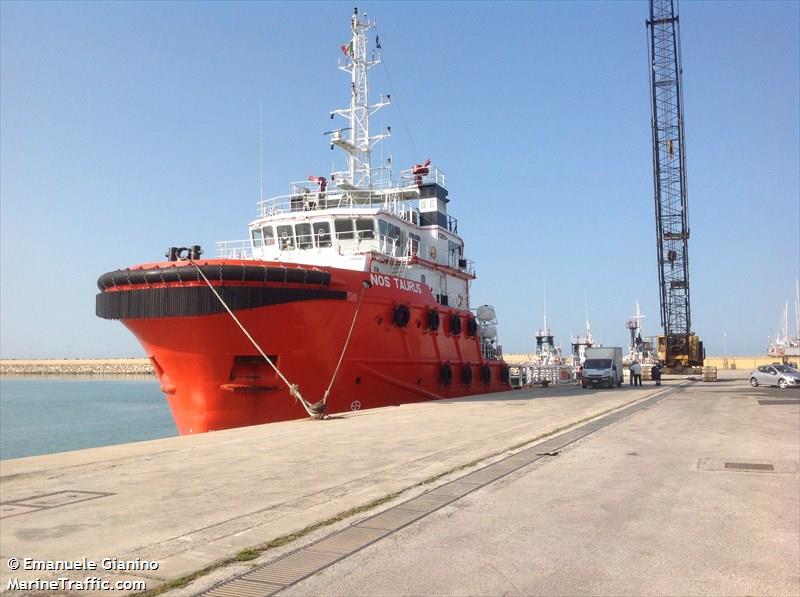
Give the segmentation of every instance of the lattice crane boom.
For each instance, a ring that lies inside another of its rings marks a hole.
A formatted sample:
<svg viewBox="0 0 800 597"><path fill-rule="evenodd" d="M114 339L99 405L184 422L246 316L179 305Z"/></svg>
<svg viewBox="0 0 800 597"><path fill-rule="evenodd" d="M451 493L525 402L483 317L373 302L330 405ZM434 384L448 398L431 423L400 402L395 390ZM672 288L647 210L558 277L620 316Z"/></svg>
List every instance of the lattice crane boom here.
<svg viewBox="0 0 800 597"><path fill-rule="evenodd" d="M702 344L692 332L691 322L688 249L690 232L688 218L685 142L680 49L679 19L675 9L676 0L650 0L650 14L648 18L651 95L654 187L661 314L664 336L659 339L659 355L670 366L703 365Z"/></svg>

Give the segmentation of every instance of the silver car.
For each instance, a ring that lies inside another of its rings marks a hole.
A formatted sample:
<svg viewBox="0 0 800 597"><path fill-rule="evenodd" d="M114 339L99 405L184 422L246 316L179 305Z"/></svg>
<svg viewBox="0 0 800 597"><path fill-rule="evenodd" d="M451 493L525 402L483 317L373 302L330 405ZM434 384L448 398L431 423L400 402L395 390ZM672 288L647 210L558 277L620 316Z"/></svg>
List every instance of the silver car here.
<svg viewBox="0 0 800 597"><path fill-rule="evenodd" d="M789 387L800 387L800 371L789 366L775 364L762 366L752 371L750 375L750 385L757 388L759 385L772 386L777 386L782 389Z"/></svg>

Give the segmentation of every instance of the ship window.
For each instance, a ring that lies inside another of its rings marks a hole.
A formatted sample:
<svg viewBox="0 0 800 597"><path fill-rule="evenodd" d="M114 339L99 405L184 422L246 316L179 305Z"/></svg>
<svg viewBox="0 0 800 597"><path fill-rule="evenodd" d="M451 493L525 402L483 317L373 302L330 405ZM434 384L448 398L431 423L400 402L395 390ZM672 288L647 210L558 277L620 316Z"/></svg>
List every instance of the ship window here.
<svg viewBox="0 0 800 597"><path fill-rule="evenodd" d="M391 223L386 223L386 253L397 257L401 251L405 243L405 234L400 227Z"/></svg>
<svg viewBox="0 0 800 597"><path fill-rule="evenodd" d="M294 250L295 246L293 230L291 225L277 226L277 233L280 250Z"/></svg>
<svg viewBox="0 0 800 597"><path fill-rule="evenodd" d="M313 240L311 230L311 224L308 223L295 224L295 229L297 241L297 247L300 249L309 249L313 248Z"/></svg>
<svg viewBox="0 0 800 597"><path fill-rule="evenodd" d="M419 236L413 233L409 233L409 244L408 251L410 256L418 255L421 240Z"/></svg>
<svg viewBox="0 0 800 597"><path fill-rule="evenodd" d="M448 241L448 247L449 251L448 260L448 265L453 267L457 267L460 259L462 255L462 249L461 245L457 243L452 241Z"/></svg>
<svg viewBox="0 0 800 597"><path fill-rule="evenodd" d="M356 228L359 240L370 239L375 239L375 224L373 219L369 218L360 218L356 220Z"/></svg>
<svg viewBox="0 0 800 597"><path fill-rule="evenodd" d="M314 232L317 246L321 248L326 247L331 247L332 245L330 229L330 224L326 221L322 221L313 223Z"/></svg>
<svg viewBox="0 0 800 597"><path fill-rule="evenodd" d="M263 229L263 242L264 246L271 246L275 244L274 229L272 226L264 226Z"/></svg>
<svg viewBox="0 0 800 597"><path fill-rule="evenodd" d="M254 248L260 248L262 245L262 230L259 228L255 228L251 230L252 244Z"/></svg>
<svg viewBox="0 0 800 597"><path fill-rule="evenodd" d="M335 228L336 236L338 240L352 240L354 237L353 228L353 224L352 220L348 219L336 219L334 225L335 223Z"/></svg>
<svg viewBox="0 0 800 597"><path fill-rule="evenodd" d="M384 237L388 235L388 225L386 221L384 220L378 220L379 234L380 236L384 236Z"/></svg>
<svg viewBox="0 0 800 597"><path fill-rule="evenodd" d="M399 243L402 239L402 232L399 226L392 224L387 224L388 232L388 237L394 239Z"/></svg>

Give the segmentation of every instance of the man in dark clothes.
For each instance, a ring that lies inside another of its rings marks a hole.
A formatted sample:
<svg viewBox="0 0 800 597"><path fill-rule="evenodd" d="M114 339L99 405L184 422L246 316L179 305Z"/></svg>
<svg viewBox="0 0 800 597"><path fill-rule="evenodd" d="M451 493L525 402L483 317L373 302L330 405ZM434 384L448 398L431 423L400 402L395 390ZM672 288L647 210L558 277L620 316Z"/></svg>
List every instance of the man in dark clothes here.
<svg viewBox="0 0 800 597"><path fill-rule="evenodd" d="M654 381L656 386L661 386L661 367L660 363L656 362L652 367L651 372L651 376Z"/></svg>

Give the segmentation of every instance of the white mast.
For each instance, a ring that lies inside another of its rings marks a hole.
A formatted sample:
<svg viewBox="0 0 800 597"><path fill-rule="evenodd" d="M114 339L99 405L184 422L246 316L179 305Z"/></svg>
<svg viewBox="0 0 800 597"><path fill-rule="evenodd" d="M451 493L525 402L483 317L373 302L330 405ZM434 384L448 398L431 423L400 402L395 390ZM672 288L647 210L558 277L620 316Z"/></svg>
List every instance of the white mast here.
<svg viewBox="0 0 800 597"><path fill-rule="evenodd" d="M785 303L783 314L783 337L784 341L788 346L788 300Z"/></svg>
<svg viewBox="0 0 800 597"><path fill-rule="evenodd" d="M591 322L589 318L588 309L588 298L585 292L585 307L586 329L587 334L586 336L586 340L588 344L592 344Z"/></svg>
<svg viewBox="0 0 800 597"><path fill-rule="evenodd" d="M369 118L382 107L389 104L389 97L381 97L378 103L370 106L368 102L368 70L380 63L380 55L373 50L372 60L367 58L367 32L375 26L374 21L360 20L357 7L351 19L352 40L341 48L346 57L344 64L340 63L339 68L351 75L351 99L349 108L331 111L331 118L337 115L346 118L349 122L349 127L331 131L331 144L340 147L348 156L348 171L333 173L333 178L338 187L349 189L359 188L372 189L371 162L372 147L391 133L370 136Z"/></svg>
<svg viewBox="0 0 800 597"><path fill-rule="evenodd" d="M796 338L800 339L800 280L796 280L796 289L795 310Z"/></svg>

